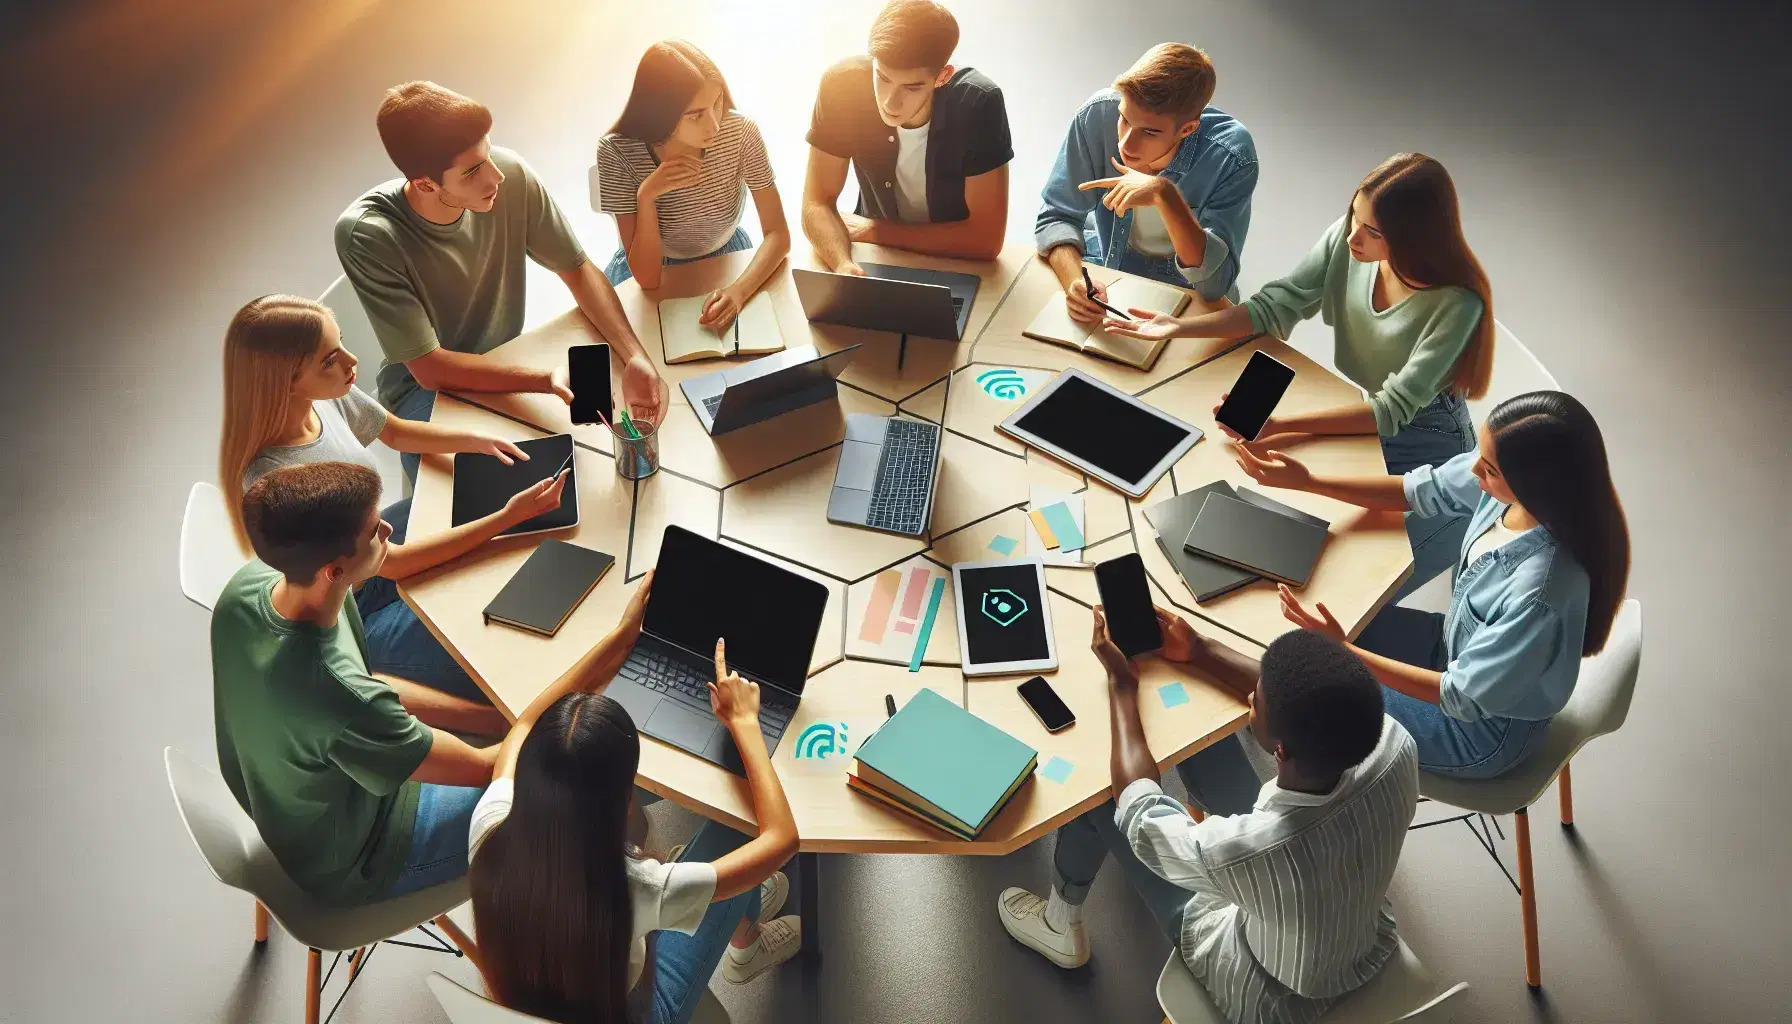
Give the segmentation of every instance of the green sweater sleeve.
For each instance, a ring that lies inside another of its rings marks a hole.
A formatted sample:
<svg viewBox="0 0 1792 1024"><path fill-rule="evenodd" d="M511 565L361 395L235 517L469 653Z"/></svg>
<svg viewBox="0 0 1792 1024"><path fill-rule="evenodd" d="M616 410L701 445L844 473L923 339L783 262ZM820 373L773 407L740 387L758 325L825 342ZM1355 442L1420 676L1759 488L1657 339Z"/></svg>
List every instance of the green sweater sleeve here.
<svg viewBox="0 0 1792 1024"><path fill-rule="evenodd" d="M1298 324L1318 312L1325 296L1329 269L1339 247L1345 244L1347 218L1339 218L1287 276L1266 284L1246 302L1254 332L1270 334L1281 340L1286 340Z"/></svg>
<svg viewBox="0 0 1792 1024"><path fill-rule="evenodd" d="M1370 397L1379 436L1391 437L1409 423L1416 414L1445 390L1459 357L1465 349L1482 316L1483 304L1479 296L1464 289L1452 288L1453 298L1439 305L1422 327L1420 337L1403 366L1386 378L1380 390Z"/></svg>

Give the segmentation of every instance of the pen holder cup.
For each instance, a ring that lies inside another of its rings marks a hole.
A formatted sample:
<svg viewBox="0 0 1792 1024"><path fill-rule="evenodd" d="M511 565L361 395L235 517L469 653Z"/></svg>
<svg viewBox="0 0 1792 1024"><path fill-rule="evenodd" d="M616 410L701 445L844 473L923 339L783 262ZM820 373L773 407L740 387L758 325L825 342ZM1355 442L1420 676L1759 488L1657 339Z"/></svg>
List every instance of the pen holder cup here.
<svg viewBox="0 0 1792 1024"><path fill-rule="evenodd" d="M630 436L628 429L618 424L612 424L611 430L616 472L622 479L637 480L651 476L660 469L660 454L656 425L631 420L639 437Z"/></svg>

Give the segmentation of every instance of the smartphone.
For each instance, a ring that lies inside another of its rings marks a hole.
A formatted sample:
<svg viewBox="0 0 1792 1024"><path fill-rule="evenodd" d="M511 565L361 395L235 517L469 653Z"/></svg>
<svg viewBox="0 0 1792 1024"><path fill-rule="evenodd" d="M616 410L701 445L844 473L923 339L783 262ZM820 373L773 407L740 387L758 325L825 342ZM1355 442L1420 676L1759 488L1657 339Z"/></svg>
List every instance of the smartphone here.
<svg viewBox="0 0 1792 1024"><path fill-rule="evenodd" d="M606 343L570 346L567 353L570 384L573 394L571 409L571 421L576 424L592 424L608 418L613 414L610 368L610 348Z"/></svg>
<svg viewBox="0 0 1792 1024"><path fill-rule="evenodd" d="M1248 441L1256 439L1295 376L1295 370L1260 351L1253 354L1246 367L1234 383L1216 415L1216 421Z"/></svg>
<svg viewBox="0 0 1792 1024"><path fill-rule="evenodd" d="M1057 733L1075 723L1075 718L1069 708L1055 692L1044 677L1036 675L1018 686L1018 693L1039 719L1048 732Z"/></svg>
<svg viewBox="0 0 1792 1024"><path fill-rule="evenodd" d="M1121 652L1129 658L1162 647L1163 640L1148 586L1144 565L1136 551L1096 564L1095 579L1111 637Z"/></svg>

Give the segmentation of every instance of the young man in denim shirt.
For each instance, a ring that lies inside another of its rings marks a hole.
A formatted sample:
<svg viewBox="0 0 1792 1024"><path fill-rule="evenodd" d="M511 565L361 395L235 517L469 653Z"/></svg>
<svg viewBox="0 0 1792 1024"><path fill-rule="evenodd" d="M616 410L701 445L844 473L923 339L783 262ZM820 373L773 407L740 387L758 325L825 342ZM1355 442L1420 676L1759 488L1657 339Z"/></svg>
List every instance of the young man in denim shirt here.
<svg viewBox="0 0 1792 1024"><path fill-rule="evenodd" d="M1088 294L1079 266L1085 261L1197 290L1203 299L1237 298L1236 281L1259 170L1251 134L1238 120L1209 105L1215 86L1214 67L1202 51L1184 44L1164 43L1151 49L1110 87L1092 96L1074 116L1043 193L1035 231L1036 244L1064 288L1070 318L1084 324L1098 323L1103 313Z"/></svg>

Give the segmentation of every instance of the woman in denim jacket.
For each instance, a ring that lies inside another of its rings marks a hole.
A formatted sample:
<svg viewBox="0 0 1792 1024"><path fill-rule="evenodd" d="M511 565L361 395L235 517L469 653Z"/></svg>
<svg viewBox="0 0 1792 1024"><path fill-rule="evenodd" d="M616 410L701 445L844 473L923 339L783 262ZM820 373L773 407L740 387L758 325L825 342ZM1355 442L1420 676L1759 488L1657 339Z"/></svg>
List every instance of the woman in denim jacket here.
<svg viewBox="0 0 1792 1024"><path fill-rule="evenodd" d="M1368 624L1351 647L1385 685L1386 710L1415 736L1422 770L1471 778L1493 778L1515 767L1542 737L1548 722L1569 701L1582 657L1602 650L1624 593L1630 563L1626 520L1611 480L1602 435L1585 407L1563 392L1539 391L1512 398L1494 409L1479 435L1479 447L1436 468L1422 465L1400 477L1336 477L1318 475L1285 453L1238 446L1238 459L1250 476L1266 485L1309 491L1372 509L1405 510L1439 527L1415 542L1415 580L1422 582L1453 563L1453 598L1447 615L1391 605ZM1295 624L1346 640L1345 633L1322 603L1310 612L1283 586L1283 611ZM1452 521L1466 521L1466 537L1457 547L1444 544Z"/></svg>

